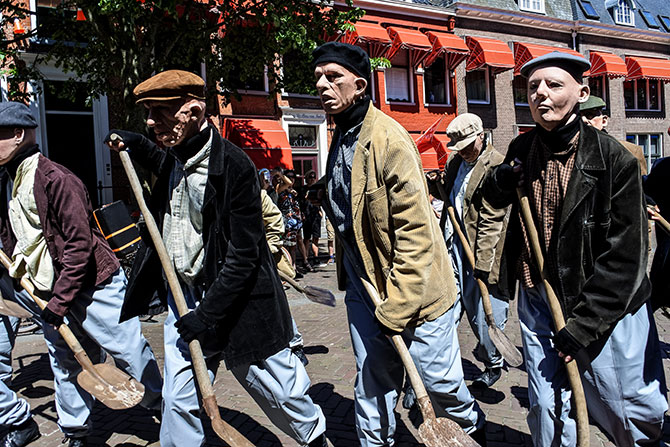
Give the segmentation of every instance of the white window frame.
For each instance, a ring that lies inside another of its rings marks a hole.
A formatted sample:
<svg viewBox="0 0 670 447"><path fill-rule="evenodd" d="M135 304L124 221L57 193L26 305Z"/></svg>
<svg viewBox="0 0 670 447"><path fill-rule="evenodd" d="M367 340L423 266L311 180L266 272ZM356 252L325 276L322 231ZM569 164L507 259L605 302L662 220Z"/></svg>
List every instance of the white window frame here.
<svg viewBox="0 0 670 447"><path fill-rule="evenodd" d="M525 11L538 13L545 14L545 0L519 0L518 5L520 10Z"/></svg>
<svg viewBox="0 0 670 447"><path fill-rule="evenodd" d="M388 95L387 82L387 74L389 70L394 69L402 69L405 67L395 67L391 66L384 70L385 94L385 103L393 105L395 104L400 105L415 105L414 92L414 73L411 67L406 67L408 76L408 96L409 100L408 102L402 101L397 101L389 100Z"/></svg>
<svg viewBox="0 0 670 447"><path fill-rule="evenodd" d="M268 95L269 91L268 67L265 65L263 75L264 91L247 89L238 89L236 93L243 95L243 94L250 95L264 95L262 96Z"/></svg>
<svg viewBox="0 0 670 447"><path fill-rule="evenodd" d="M629 0L618 0L618 4L614 9L614 20L616 24L626 26L635 26L635 15L634 11L635 7L633 3Z"/></svg>
<svg viewBox="0 0 670 447"><path fill-rule="evenodd" d="M626 139L628 142L628 137L632 136L635 137L634 145L635 144L643 148L643 152L645 160L647 164L647 169L648 173L651 169L652 165L651 153L650 148L651 148L650 141L652 136L657 136L658 140L659 154L654 160L659 159L663 157L663 133L626 133ZM639 144L640 136L647 136L648 145L644 146Z"/></svg>
<svg viewBox="0 0 670 447"><path fill-rule="evenodd" d="M445 67L445 83L446 87L445 89L446 103L430 103L426 97L426 87L425 80L426 82L425 73L428 68L424 68L423 73L424 78L423 79L424 88L423 89L423 101L425 106L436 107L451 107L451 84L450 80L453 75L453 71L448 68L446 64L446 58L444 55L433 62L438 64L441 59Z"/></svg>
<svg viewBox="0 0 670 447"><path fill-rule="evenodd" d="M470 104L483 104L487 105L491 103L490 80L490 75L488 67L484 67L479 69L471 71L485 71L485 84L486 98L485 100L473 99L467 98L467 102ZM467 95L467 73L466 75L466 97Z"/></svg>
<svg viewBox="0 0 670 447"><path fill-rule="evenodd" d="M522 76L520 75L514 76L514 74L512 74L512 90L514 103L515 107L529 107L527 91L527 81L526 84L526 93L525 98L526 96L526 101L524 102L517 102L515 97L514 99L514 82L517 76Z"/></svg>
<svg viewBox="0 0 670 447"><path fill-rule="evenodd" d="M638 102L638 96L637 83L639 80L635 79L637 80L625 81L623 82L632 82L633 84L634 100L635 108L630 109L626 107L625 111L633 111L660 112L663 106L662 95L662 90L663 86L660 80L643 79L646 83L646 97L647 103L646 108L640 108ZM658 102L658 108L654 109L650 108L650 94L649 94L651 82L656 82L658 86L658 93L659 97ZM625 97L624 99L624 107L625 105Z"/></svg>
<svg viewBox="0 0 670 447"><path fill-rule="evenodd" d="M609 94L608 89L609 91L609 85L608 78L604 75L598 75L600 76L595 76L592 78L600 78L602 79L603 87L602 95L601 99L607 104L609 104L608 98ZM591 78L590 77L588 82L587 80L587 85L589 85L589 82ZM594 94L594 91L590 93Z"/></svg>

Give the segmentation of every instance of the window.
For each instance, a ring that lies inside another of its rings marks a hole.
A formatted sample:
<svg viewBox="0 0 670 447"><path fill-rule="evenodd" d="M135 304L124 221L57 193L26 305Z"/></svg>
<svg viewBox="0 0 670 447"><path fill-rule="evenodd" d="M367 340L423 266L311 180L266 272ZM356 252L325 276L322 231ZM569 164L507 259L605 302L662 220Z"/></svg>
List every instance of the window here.
<svg viewBox="0 0 670 447"><path fill-rule="evenodd" d="M519 0L519 9L532 12L544 13L545 9L544 0Z"/></svg>
<svg viewBox="0 0 670 447"><path fill-rule="evenodd" d="M474 70L466 73L465 81L466 85L466 92L469 103L482 104L490 104L489 80L488 69L483 67L482 69Z"/></svg>
<svg viewBox="0 0 670 447"><path fill-rule="evenodd" d="M424 70L424 103L432 105L450 105L450 92L449 73L446 68L446 61L444 56L435 60L434 63Z"/></svg>
<svg viewBox="0 0 670 447"><path fill-rule="evenodd" d="M528 106L527 93L527 80L524 76L516 75L513 80L513 91L514 101L515 105L520 106Z"/></svg>
<svg viewBox="0 0 670 447"><path fill-rule="evenodd" d="M661 86L659 80L641 80L624 81L624 92L625 110L640 111L661 111Z"/></svg>
<svg viewBox="0 0 670 447"><path fill-rule="evenodd" d="M311 126L289 125L288 131L289 141L292 148L316 148L317 127Z"/></svg>
<svg viewBox="0 0 670 447"><path fill-rule="evenodd" d="M661 16L659 15L658 17L663 26L666 30L666 31L670 32L670 17L666 16Z"/></svg>
<svg viewBox="0 0 670 447"><path fill-rule="evenodd" d="M413 99L411 95L411 81L408 54L408 50L400 50L396 55L391 62L393 65L385 70L386 98L388 102L402 102L411 103Z"/></svg>
<svg viewBox="0 0 670 447"><path fill-rule="evenodd" d="M606 80L605 76L596 76L594 77L589 77L588 81L591 95L597 96L607 102L607 87Z"/></svg>
<svg viewBox="0 0 670 447"><path fill-rule="evenodd" d="M626 140L643 148L644 155L647 162L647 170L649 172L654 162L662 156L662 138L661 134L626 134Z"/></svg>
<svg viewBox="0 0 670 447"><path fill-rule="evenodd" d="M640 11L640 13L648 27L651 28L658 28L660 27L656 20L650 12L646 11Z"/></svg>
<svg viewBox="0 0 670 447"><path fill-rule="evenodd" d="M599 19L599 14L597 13L590 0L578 0L578 2L586 18L591 19Z"/></svg>
<svg viewBox="0 0 670 447"><path fill-rule="evenodd" d="M635 26L634 15L632 11L631 4L628 0L618 0L618 3L614 10L614 15L615 23L620 25L624 25Z"/></svg>

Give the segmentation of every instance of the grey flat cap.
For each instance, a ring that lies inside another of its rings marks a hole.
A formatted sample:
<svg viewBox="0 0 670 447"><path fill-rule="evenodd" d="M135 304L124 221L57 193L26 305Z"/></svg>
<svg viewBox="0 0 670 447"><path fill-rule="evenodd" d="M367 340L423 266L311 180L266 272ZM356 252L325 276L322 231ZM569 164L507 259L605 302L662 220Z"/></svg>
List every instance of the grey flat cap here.
<svg viewBox="0 0 670 447"><path fill-rule="evenodd" d="M589 61L583 57L563 52L553 51L529 61L522 66L520 70L521 75L528 77L533 70L541 66L557 66L569 72L573 77L581 79L583 73L591 68L591 65Z"/></svg>
<svg viewBox="0 0 670 447"><path fill-rule="evenodd" d="M39 125L32 115L29 109L25 104L18 102L0 102L0 128L35 128Z"/></svg>

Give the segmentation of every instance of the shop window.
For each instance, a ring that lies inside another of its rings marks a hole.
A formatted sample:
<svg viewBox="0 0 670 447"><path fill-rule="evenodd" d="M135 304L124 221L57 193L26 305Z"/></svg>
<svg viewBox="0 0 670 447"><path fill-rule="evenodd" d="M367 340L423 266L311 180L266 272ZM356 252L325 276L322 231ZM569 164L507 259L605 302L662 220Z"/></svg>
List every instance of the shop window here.
<svg viewBox="0 0 670 447"><path fill-rule="evenodd" d="M661 111L661 85L659 80L650 80L638 79L640 80L624 81L624 93L625 109L628 111Z"/></svg>
<svg viewBox="0 0 670 447"><path fill-rule="evenodd" d="M520 75L516 75L513 80L513 88L514 102L516 106L528 106L527 82L526 78Z"/></svg>
<svg viewBox="0 0 670 447"><path fill-rule="evenodd" d="M594 77L590 77L588 81L589 86L591 95L597 96L607 102L607 83L605 76L596 76Z"/></svg>
<svg viewBox="0 0 670 447"><path fill-rule="evenodd" d="M391 62L392 66L385 69L386 98L387 102L400 102L411 103L413 99L411 93L411 80L408 53L408 50L400 50L396 55Z"/></svg>
<svg viewBox="0 0 670 447"><path fill-rule="evenodd" d="M638 145L642 147L647 164L647 170L650 171L655 161L662 156L662 134L627 134L626 137L627 141Z"/></svg>
<svg viewBox="0 0 670 447"><path fill-rule="evenodd" d="M483 69L474 70L466 73L465 81L466 85L466 92L468 100L468 103L479 104L490 104L490 89L488 68L481 68Z"/></svg>
<svg viewBox="0 0 670 447"><path fill-rule="evenodd" d="M519 9L525 11L541 13L545 13L545 9L544 0L519 0Z"/></svg>
<svg viewBox="0 0 670 447"><path fill-rule="evenodd" d="M449 72L446 68L445 56L441 56L432 64L424 70L424 82L425 94L424 103L432 105L450 105L450 93Z"/></svg>
<svg viewBox="0 0 670 447"><path fill-rule="evenodd" d="M292 148L309 148L316 149L317 131L317 127L313 126L289 125L288 131L289 141Z"/></svg>

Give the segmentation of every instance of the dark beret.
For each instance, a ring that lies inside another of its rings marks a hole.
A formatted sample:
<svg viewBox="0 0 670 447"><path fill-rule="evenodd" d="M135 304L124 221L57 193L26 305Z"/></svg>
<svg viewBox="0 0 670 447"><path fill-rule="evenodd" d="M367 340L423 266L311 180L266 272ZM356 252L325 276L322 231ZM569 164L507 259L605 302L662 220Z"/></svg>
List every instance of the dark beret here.
<svg viewBox="0 0 670 447"><path fill-rule="evenodd" d="M370 85L371 66L368 54L361 48L357 46L338 42L327 42L314 50L312 54L313 64L313 68L324 63L334 62L346 68L355 74L366 79Z"/></svg>
<svg viewBox="0 0 670 447"><path fill-rule="evenodd" d="M554 51L531 60L523 65L520 70L520 74L528 78L532 71L539 67L554 66L561 68L568 72L577 80L581 81L584 72L590 69L591 63L583 57L563 52Z"/></svg>
<svg viewBox="0 0 670 447"><path fill-rule="evenodd" d="M155 101L172 100L186 97L203 100L205 99L205 82L201 77L193 73L181 70L167 70L156 75L148 79L137 85L133 91L137 99L138 104L145 101Z"/></svg>
<svg viewBox="0 0 670 447"><path fill-rule="evenodd" d="M35 128L39 125L25 104L18 102L0 102L0 128Z"/></svg>

